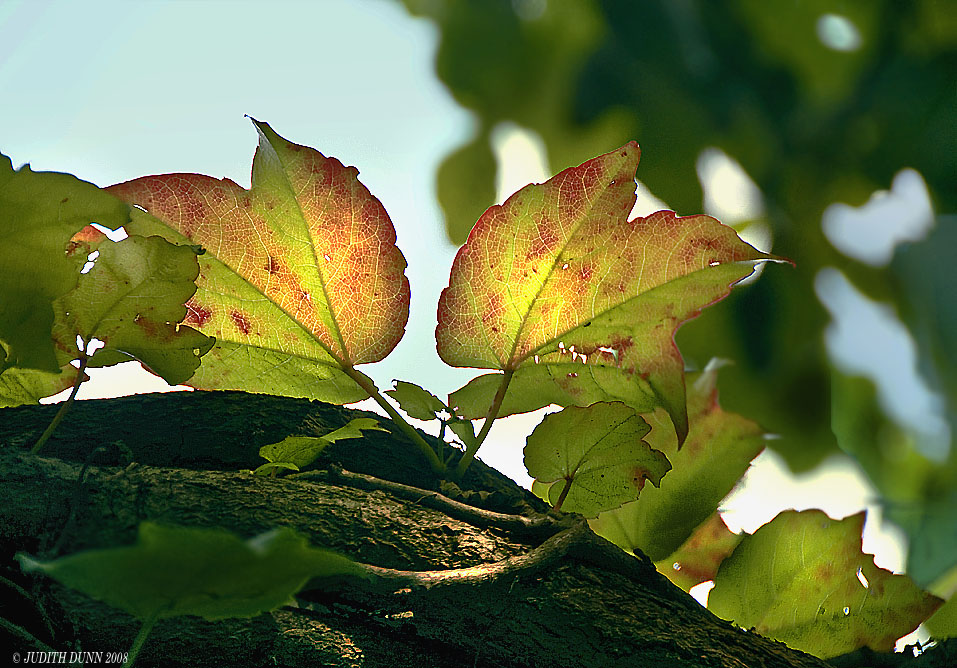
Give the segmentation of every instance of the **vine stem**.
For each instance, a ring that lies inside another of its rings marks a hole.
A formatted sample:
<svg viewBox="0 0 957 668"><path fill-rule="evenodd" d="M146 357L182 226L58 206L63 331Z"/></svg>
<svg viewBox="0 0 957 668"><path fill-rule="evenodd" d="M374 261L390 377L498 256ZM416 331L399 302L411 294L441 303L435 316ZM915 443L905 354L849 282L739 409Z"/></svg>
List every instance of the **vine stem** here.
<svg viewBox="0 0 957 668"><path fill-rule="evenodd" d="M474 441L468 445L456 468L456 477L461 478L469 467L476 453L486 438L501 407L514 372L511 368L504 371L501 383L494 397L482 427Z"/></svg>
<svg viewBox="0 0 957 668"><path fill-rule="evenodd" d="M343 365L343 371L373 398L379 406L383 408L396 425L406 434L419 449L428 461L433 471L441 476L446 473L446 467L433 448L424 440L419 432L413 428L395 408L384 398L377 387L368 377L351 367Z"/></svg>
<svg viewBox="0 0 957 668"><path fill-rule="evenodd" d="M126 659L121 668L130 668L133 664L142 647L159 617L161 610L159 610L149 618L144 621L135 639Z"/></svg>
<svg viewBox="0 0 957 668"><path fill-rule="evenodd" d="M61 404L60 408L55 416L33 447L31 453L38 454L41 448L52 435L59 424L68 412L72 406L79 389L85 378L85 370L89 361L89 357L85 354L81 354L77 377L73 385L72 391L68 399Z"/></svg>

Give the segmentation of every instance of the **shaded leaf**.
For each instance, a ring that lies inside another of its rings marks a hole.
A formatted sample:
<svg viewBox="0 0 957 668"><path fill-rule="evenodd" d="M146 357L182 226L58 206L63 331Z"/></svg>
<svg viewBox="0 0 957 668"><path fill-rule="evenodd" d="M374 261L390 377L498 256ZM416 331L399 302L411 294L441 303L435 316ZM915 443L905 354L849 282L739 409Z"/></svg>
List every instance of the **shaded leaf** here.
<svg viewBox="0 0 957 668"><path fill-rule="evenodd" d="M932 638L938 640L957 637L957 596L952 594L948 601L933 614L925 623L926 628L930 633Z"/></svg>
<svg viewBox="0 0 957 668"><path fill-rule="evenodd" d="M274 472L287 471L299 472L300 468L295 464L288 462L271 462L259 466L254 470L249 470L243 471L255 475L266 475Z"/></svg>
<svg viewBox="0 0 957 668"><path fill-rule="evenodd" d="M395 380L395 388L384 392L393 397L410 417L421 420L431 420L436 419L438 413L447 410L446 406L433 394L415 384L399 380Z"/></svg>
<svg viewBox="0 0 957 668"><path fill-rule="evenodd" d="M10 407L25 404L35 404L42 398L54 395L73 386L78 370L72 366L67 364L61 367L61 373L56 374L34 369L10 368L0 374L0 407Z"/></svg>
<svg viewBox="0 0 957 668"><path fill-rule="evenodd" d="M488 202L495 200L495 157L492 152L488 132L482 131L470 142L460 147L447 157L440 166L436 175L437 196L444 216L446 229L450 240L453 244L460 245L465 242L475 222L486 208Z"/></svg>
<svg viewBox="0 0 957 668"><path fill-rule="evenodd" d="M731 554L743 537L743 534L736 534L730 531L717 512L696 528L687 541L667 558L655 562L657 569L675 584L686 592L697 585L714 579L721 563Z"/></svg>
<svg viewBox="0 0 957 668"><path fill-rule="evenodd" d="M553 483L548 491L548 501L557 509L593 516L637 498L648 479L656 486L671 467L664 454L651 448L642 438L651 428L633 409L622 403L608 403L602 402L585 408L571 407L545 417L528 438L523 458L530 475L543 484Z"/></svg>
<svg viewBox="0 0 957 668"><path fill-rule="evenodd" d="M302 469L311 464L320 453L329 445L339 440L354 438L362 438L362 430L369 430L388 431L378 425L377 420L370 418L355 418L342 427L320 437L300 436L290 436L277 443L269 444L260 448L259 454L269 462L288 468ZM258 472L269 465L263 465L256 470Z"/></svg>
<svg viewBox="0 0 957 668"><path fill-rule="evenodd" d="M4 297L0 302L0 372L11 366L58 373L62 362L58 361L51 336L53 321L52 301L74 288L85 257L78 261L65 255L72 237L91 222L97 222L112 228L123 226L129 220L129 207L93 185L68 174L48 172L33 172L28 165L15 172L8 157L0 155L0 288Z"/></svg>
<svg viewBox="0 0 957 668"><path fill-rule="evenodd" d="M500 206L490 207L477 222L468 240L455 257L449 285L440 297L436 335L439 355L449 365L498 369L512 373L521 393L544 394L530 405L554 400L558 380L565 395L589 394L594 399L596 381L590 374L566 371L565 365L577 363L608 368L626 377L614 385L628 394L620 399L644 411L652 399L667 410L682 441L687 432L682 360L672 339L676 328L706 306L724 297L732 285L751 274L755 262L773 258L742 242L733 231L707 216L678 217L671 211L662 211L645 218L627 219L635 201L635 174L640 152L635 142L560 173L543 184L525 186ZM468 407L460 406L454 393L451 403L467 418L483 413L476 406L490 407L494 393L472 401ZM551 387L535 392L537 384L521 378L528 373ZM506 395L506 405L527 408ZM635 379L631 392L626 384Z"/></svg>
<svg viewBox="0 0 957 668"><path fill-rule="evenodd" d="M467 446L472 445L475 441L476 437L473 424L471 421L465 420L453 420L448 423L449 429Z"/></svg>
<svg viewBox="0 0 957 668"><path fill-rule="evenodd" d="M21 553L16 556L25 572L40 571L66 585L144 620L154 617L165 618L189 614L215 620L233 617L251 617L293 602L292 597L310 578L363 574L362 568L347 558L328 551L312 548L304 537L289 528L275 529L245 541L224 530L163 526L144 521L140 524L138 542L133 546L105 549L89 550L48 562L41 562Z"/></svg>
<svg viewBox="0 0 957 668"><path fill-rule="evenodd" d="M232 181L193 174L173 174L141 178L111 187L109 191L139 207L127 229L141 234L159 234L173 242L201 244L207 252L200 260L199 289L188 305L187 323L216 338L217 343L190 384L202 389L241 389L307 397L340 403L355 402L369 396L342 369L383 359L401 339L408 318L409 286L404 273L406 261L395 245L395 229L381 204L357 179L358 171L312 149L285 141L263 122L253 121L261 138L253 162L251 190L245 190Z"/></svg>
<svg viewBox="0 0 957 668"><path fill-rule="evenodd" d="M783 511L773 520L742 540L731 556L722 563L709 596L708 608L717 615L744 627L754 627L759 633L784 642L791 647L825 658L839 655L866 646L878 651L890 651L897 639L913 630L942 604L941 600L918 589L909 578L876 567L873 556L861 552L861 537L865 516L863 512L838 520L831 520L821 510Z"/></svg>
<svg viewBox="0 0 957 668"><path fill-rule="evenodd" d="M100 367L136 359L173 386L188 380L200 363L200 356L209 351L215 341L186 325L178 325L187 314L185 303L196 291L195 280L198 274L197 249L189 246L176 246L157 236L147 238L133 235L117 243L108 242L97 245L99 256L91 271L80 276L76 288L55 302L54 340L61 351L75 349L77 337L86 345L95 338L105 345L94 353L87 366ZM76 357L75 353L63 352L61 358Z"/></svg>
<svg viewBox="0 0 957 668"><path fill-rule="evenodd" d="M645 440L654 448L664 453L671 462L673 469L657 489L646 490L642 495L640 502L604 513L590 523L593 530L629 551L639 548L653 560L665 559L681 546L698 526L713 514L724 497L731 491L747 470L751 462L765 447L764 433L759 425L738 415L724 412L718 403L717 376L720 364L713 361L701 374L689 374L690 386L688 396L691 431L680 451L673 430L669 429L663 410L648 416L653 428ZM608 536L605 531L616 531L617 539Z"/></svg>

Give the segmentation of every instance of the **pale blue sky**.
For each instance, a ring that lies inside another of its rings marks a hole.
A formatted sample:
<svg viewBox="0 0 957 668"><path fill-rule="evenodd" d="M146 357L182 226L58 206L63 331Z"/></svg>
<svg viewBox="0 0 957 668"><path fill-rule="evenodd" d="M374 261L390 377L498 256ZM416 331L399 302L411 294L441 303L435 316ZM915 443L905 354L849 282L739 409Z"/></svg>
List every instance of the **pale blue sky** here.
<svg viewBox="0 0 957 668"><path fill-rule="evenodd" d="M0 149L18 165L29 162L34 169L66 171L103 186L151 173L194 172L233 179L246 187L257 136L246 114L268 122L283 136L359 167L361 181L383 202L397 229L398 243L408 259L413 298L409 330L399 348L383 363L367 368L384 390L394 376L422 383L443 394L463 384L470 374L446 368L434 353L435 304L456 250L446 242L434 192L434 171L443 155L470 133L470 116L456 105L432 71L438 31L428 21L411 18L400 4L386 0L297 2L73 2L62 0L7 2L0 4Z"/></svg>

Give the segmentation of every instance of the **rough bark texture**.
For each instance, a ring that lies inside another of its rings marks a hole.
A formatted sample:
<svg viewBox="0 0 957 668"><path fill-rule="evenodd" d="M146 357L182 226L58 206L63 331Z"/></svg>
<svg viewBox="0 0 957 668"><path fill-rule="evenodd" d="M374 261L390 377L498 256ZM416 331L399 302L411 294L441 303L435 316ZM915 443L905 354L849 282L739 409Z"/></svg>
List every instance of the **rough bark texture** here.
<svg viewBox="0 0 957 668"><path fill-rule="evenodd" d="M232 392L195 392L80 402L38 458L28 448L52 417L56 407L36 406L0 410L0 547L4 576L28 590L32 600L4 586L0 616L17 623L51 646L61 650L126 651L139 625L134 619L42 577L24 577L12 560L18 550L50 558L84 549L131 543L141 520L230 529L247 537L283 524L308 535L312 542L384 569L382 578L302 593L300 608L287 607L255 618L212 623L188 616L159 622L136 663L143 666L195 666L504 667L541 666L822 667L828 664L717 619L658 573L647 560L629 556L572 521L549 526L463 510L434 497L335 473L336 466L426 489L439 488L418 454L399 433L366 432L366 438L337 443L326 451L316 467L330 472L282 478L253 477L237 470L259 464L258 447L293 434L337 427L356 416L356 411L308 401ZM476 461L463 483L461 499L509 512L542 510L536 500L501 475ZM418 582L410 571L443 571L467 568L455 577ZM95 448L120 441L123 447L109 447L90 457ZM3 644L29 651L21 639Z"/></svg>

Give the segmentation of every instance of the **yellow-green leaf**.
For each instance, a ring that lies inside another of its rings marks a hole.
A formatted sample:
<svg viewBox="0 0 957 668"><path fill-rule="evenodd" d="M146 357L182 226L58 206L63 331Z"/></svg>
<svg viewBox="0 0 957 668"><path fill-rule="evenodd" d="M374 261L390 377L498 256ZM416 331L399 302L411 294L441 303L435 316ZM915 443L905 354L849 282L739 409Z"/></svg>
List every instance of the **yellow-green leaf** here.
<svg viewBox="0 0 957 668"><path fill-rule="evenodd" d="M0 154L0 330L0 373L6 368L15 367L59 373L60 367L51 337L53 322L52 301L68 292L76 285L83 262L66 255L72 237L90 223L97 222L112 228L121 227L129 218L129 207L96 187L69 174L32 171L28 165L15 172L10 158Z"/></svg>
<svg viewBox="0 0 957 668"><path fill-rule="evenodd" d="M543 494L542 485L548 485L547 499L555 508L591 517L637 498L648 479L656 486L671 466L664 454L652 448L641 438L649 432L649 426L632 408L620 402L602 402L584 408L570 407L545 417L528 438L524 453L524 460L529 473L540 485L538 493Z"/></svg>
<svg viewBox="0 0 957 668"><path fill-rule="evenodd" d="M635 201L635 174L640 152L635 142L560 173L543 184L523 187L502 205L491 207L483 214L454 260L449 286L440 297L436 335L439 355L449 365L496 369L513 374L511 386L499 415L528 410L560 398L565 405L586 405L596 400L619 399L639 410L661 405L668 411L681 442L687 433L682 360L673 340L675 330L704 307L726 296L732 285L750 275L756 262L774 258L742 242L732 229L707 216L679 217L667 210L643 218L627 219ZM482 416L491 407L500 374L467 399L453 393L450 403L464 417ZM613 385L615 396L601 395L604 385ZM607 375L623 377L612 382L603 378ZM588 366L601 367L607 371L591 371Z"/></svg>
<svg viewBox="0 0 957 668"><path fill-rule="evenodd" d="M408 318L409 285L404 273L406 261L395 245L395 231L383 206L357 179L358 171L312 149L286 141L264 123L253 121L261 138L253 162L251 189L245 190L232 181L193 174L151 176L112 186L109 190L137 207L128 229L143 234L159 234L174 242L200 244L207 252L201 259L197 293L189 303L186 322L218 341L189 384L204 389L240 389L314 398L340 403L357 401L369 396L342 369L383 359L398 343Z"/></svg>
<svg viewBox="0 0 957 668"><path fill-rule="evenodd" d="M783 642L794 648L826 658L846 653L865 646L878 651L890 651L898 638L912 631L943 603L939 598L920 590L906 575L896 575L875 565L873 555L863 554L861 534L865 519L863 512L835 521L820 510L784 511L752 535L745 537L731 555L721 564L707 606L718 616Z"/></svg>
<svg viewBox="0 0 957 668"><path fill-rule="evenodd" d="M179 324L187 313L185 303L196 290L195 280L198 274L197 249L189 246L176 246L157 236L147 238L135 235L116 243L106 241L96 246L99 256L89 272L81 275L75 289L54 302L55 315L54 336L62 361L77 357L76 343L78 335L85 346L95 338L105 345L93 354L87 366L98 367L136 359L172 385L187 381L200 364L200 357L212 347L214 340L188 326Z"/></svg>

